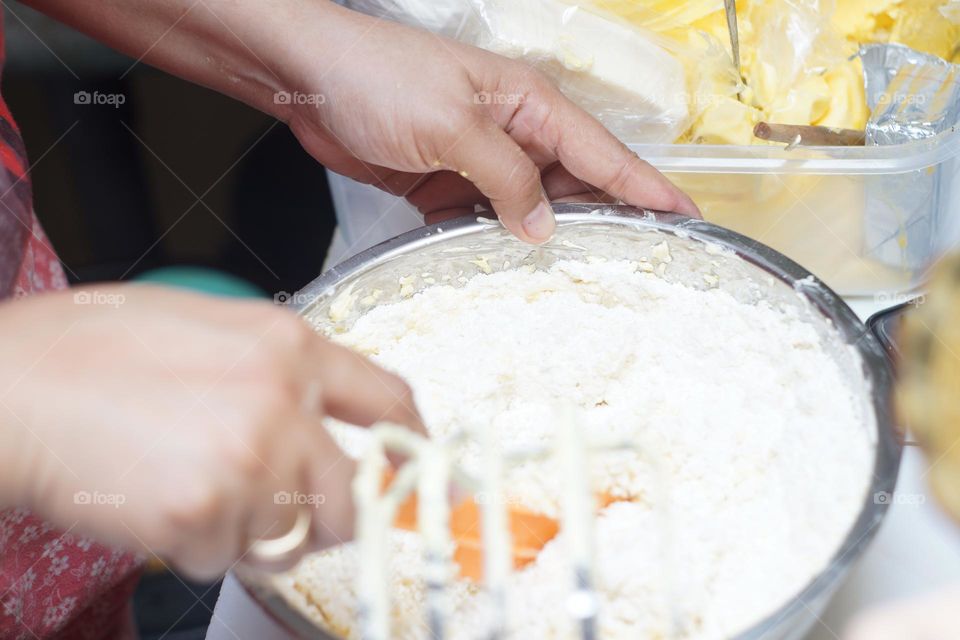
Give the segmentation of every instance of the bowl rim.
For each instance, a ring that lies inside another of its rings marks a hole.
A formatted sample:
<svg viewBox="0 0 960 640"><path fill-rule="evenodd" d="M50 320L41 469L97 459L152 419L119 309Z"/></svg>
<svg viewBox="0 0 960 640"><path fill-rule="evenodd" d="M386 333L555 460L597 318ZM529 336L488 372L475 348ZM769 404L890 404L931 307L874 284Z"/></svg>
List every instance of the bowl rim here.
<svg viewBox="0 0 960 640"><path fill-rule="evenodd" d="M793 288L841 333L841 337L858 351L869 386L877 432L872 480L857 518L826 566L787 602L736 636L734 640L760 640L779 637L774 631L784 632L781 626L792 621L812 624L810 602L826 601L875 535L891 502L878 500L877 496L894 492L903 448L892 405L894 373L892 365L879 339L859 318L841 297L810 272L789 258L762 243L720 226L674 213L640 209L624 205L561 203L554 205L558 225L585 224L608 224L625 225L645 230L655 230L720 246ZM414 229L365 250L326 271L294 295L289 306L303 317L321 300L335 294L337 286L399 256L433 244L501 228L496 220L477 217L457 219ZM288 620L289 616L306 617L287 602L266 592L255 571L237 569L242 586L269 615L295 633L303 621ZM310 635L338 640L319 628Z"/></svg>

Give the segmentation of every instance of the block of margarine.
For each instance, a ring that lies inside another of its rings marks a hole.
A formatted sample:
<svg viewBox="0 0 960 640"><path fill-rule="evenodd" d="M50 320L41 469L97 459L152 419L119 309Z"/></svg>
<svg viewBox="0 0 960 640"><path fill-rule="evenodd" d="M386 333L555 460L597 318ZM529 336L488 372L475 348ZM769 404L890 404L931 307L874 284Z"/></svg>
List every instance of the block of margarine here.
<svg viewBox="0 0 960 640"><path fill-rule="evenodd" d="M550 75L565 94L596 117L625 142L673 142L688 126L688 103L684 68L676 58L652 40L652 34L631 25L590 12L558 0L482 0L482 13L486 28L479 41L480 46L505 56L526 61Z"/></svg>

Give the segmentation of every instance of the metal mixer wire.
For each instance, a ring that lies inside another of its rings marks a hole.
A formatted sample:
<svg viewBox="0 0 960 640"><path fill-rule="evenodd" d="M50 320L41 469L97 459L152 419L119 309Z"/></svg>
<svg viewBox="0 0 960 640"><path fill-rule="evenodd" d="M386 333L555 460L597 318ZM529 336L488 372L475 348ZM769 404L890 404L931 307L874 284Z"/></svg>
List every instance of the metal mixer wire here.
<svg viewBox="0 0 960 640"><path fill-rule="evenodd" d="M504 469L510 465L554 455L562 467L561 522L570 559L570 593L565 606L583 640L593 640L597 637L598 597L594 588L594 500L588 476L591 455L603 451L637 449L633 442L586 444L573 407L565 404L559 412L554 447L502 452L491 428L477 430L484 462L481 477L473 477L454 464L453 447L465 438L431 441L396 425L381 425L372 429L373 443L362 458L354 484L354 495L357 506L357 540L361 561L357 584L362 638L370 640L387 640L390 636L390 607L386 535L403 500L415 491L418 496L418 527L423 540L426 595L426 618L430 637L439 640L447 637L449 606L447 590L454 575L450 553L452 546L448 489L451 483L472 491L480 490L488 497L480 503L485 589L492 606L490 631L482 635L492 640L498 640L506 635L506 588L511 569L511 538L502 478ZM410 456L386 491L382 492L387 450Z"/></svg>

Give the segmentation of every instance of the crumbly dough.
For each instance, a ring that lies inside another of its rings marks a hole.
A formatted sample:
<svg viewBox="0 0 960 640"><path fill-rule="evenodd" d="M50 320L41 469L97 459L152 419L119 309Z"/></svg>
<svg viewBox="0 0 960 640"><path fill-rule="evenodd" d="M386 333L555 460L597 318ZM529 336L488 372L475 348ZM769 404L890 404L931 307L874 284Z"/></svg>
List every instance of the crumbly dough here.
<svg viewBox="0 0 960 640"><path fill-rule="evenodd" d="M442 437L462 430L495 429L505 450L550 444L555 406L562 400L572 401L589 439L633 441L636 450L593 455L591 474L596 488L630 500L609 505L597 517L596 585L600 598L600 630L603 638L716 639L733 636L798 594L828 563L859 513L872 474L874 422L809 323L764 304L746 305L720 289L699 290L665 281L635 261L559 261L547 270L518 269L476 276L460 287L437 285L398 303L374 307L336 339L409 379L431 434ZM536 561L511 577L508 622L513 638L575 638L564 604L571 582L562 533L544 547ZM293 580L333 628L358 638L353 584L357 560L350 545L308 558ZM424 638L418 535L397 531L392 535L395 638ZM552 515L558 514L557 467L549 460L512 468L506 486L525 507ZM454 590L451 638L478 638L488 616L485 599L475 586L461 581ZM344 424L330 427L348 452L358 453L366 434ZM459 463L471 472L479 469L479 449L467 444L459 453ZM670 252L658 251L660 263Z"/></svg>

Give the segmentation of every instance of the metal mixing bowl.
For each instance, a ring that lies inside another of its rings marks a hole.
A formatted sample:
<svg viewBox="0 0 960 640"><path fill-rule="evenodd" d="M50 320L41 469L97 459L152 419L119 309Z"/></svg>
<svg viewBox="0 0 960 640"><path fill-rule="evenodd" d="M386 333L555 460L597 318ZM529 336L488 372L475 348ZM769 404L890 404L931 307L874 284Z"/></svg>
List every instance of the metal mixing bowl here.
<svg viewBox="0 0 960 640"><path fill-rule="evenodd" d="M827 567L794 598L738 636L738 640L783 640L803 637L826 605L827 601L875 533L888 505L875 497L893 492L902 449L890 414L892 371L878 340L837 295L800 266L766 246L723 228L673 214L657 213L620 206L557 204L558 229L555 238L539 248L517 241L498 224L464 218L412 231L368 250L325 273L296 295L297 310L320 331L331 334L346 330L370 306L398 301L412 292L442 282L455 285L474 274L530 264L541 268L558 259L575 259L590 255L637 260L654 255L656 246L667 240L672 258L661 276L699 288L719 286L747 304L764 300L777 307L795 310L816 327L828 351L833 355L864 402L864 416L875 417L876 453L872 477L859 516ZM302 638L332 638L309 614L287 575L272 576L248 569L237 570L241 582L266 611Z"/></svg>

